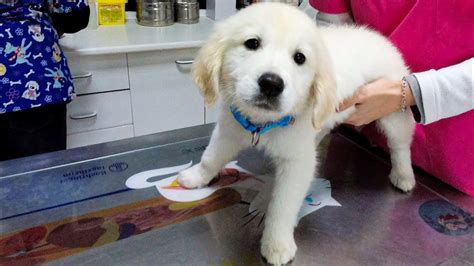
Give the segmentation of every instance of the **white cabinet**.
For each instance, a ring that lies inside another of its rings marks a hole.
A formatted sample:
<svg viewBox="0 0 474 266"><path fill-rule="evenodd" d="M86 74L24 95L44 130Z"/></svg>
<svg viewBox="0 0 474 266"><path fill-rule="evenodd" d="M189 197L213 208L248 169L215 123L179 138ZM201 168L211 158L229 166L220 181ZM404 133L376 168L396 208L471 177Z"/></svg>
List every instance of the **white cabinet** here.
<svg viewBox="0 0 474 266"><path fill-rule="evenodd" d="M204 124L204 102L190 75L191 63L186 61L193 59L198 49L180 49L178 50L169 50L153 52L139 53L128 54L128 62L135 137L138 136L149 134L181 128ZM182 60L181 64L176 63Z"/></svg>
<svg viewBox="0 0 474 266"><path fill-rule="evenodd" d="M117 140L134 137L133 129L133 125L126 125L124 126L120 126L116 127L90 131L72 134L67 136L67 148L74 148L89 145Z"/></svg>
<svg viewBox="0 0 474 266"><path fill-rule="evenodd" d="M75 90L78 95L117 90L129 89L128 71L127 66L126 54L98 55L81 56L70 54L72 55L68 55L68 62L72 73Z"/></svg>
<svg viewBox="0 0 474 266"><path fill-rule="evenodd" d="M67 123L68 137L68 148L76 147L166 131L198 125L215 122L217 117L216 106L205 113L204 100L191 78L190 71L197 49L177 49L151 52L89 56L70 55L68 59L71 71L75 77L74 84L78 97L68 105Z"/></svg>
<svg viewBox="0 0 474 266"><path fill-rule="evenodd" d="M124 91L119 91L104 93L79 96L72 102L68 105L67 126L67 130L69 134L100 129L109 128L125 125L132 124L132 113L131 106L130 93L129 89Z"/></svg>
<svg viewBox="0 0 474 266"><path fill-rule="evenodd" d="M71 71L77 97L68 105L67 116L67 147L70 148L100 143L129 137L133 137L133 125L127 63L126 54L101 55L89 56L80 56L72 54L68 56L68 61Z"/></svg>

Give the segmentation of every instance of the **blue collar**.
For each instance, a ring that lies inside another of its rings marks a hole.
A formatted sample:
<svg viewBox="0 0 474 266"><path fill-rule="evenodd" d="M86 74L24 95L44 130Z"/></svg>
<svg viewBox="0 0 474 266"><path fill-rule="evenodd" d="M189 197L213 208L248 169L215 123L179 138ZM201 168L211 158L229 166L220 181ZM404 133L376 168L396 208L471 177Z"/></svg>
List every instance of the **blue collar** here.
<svg viewBox="0 0 474 266"><path fill-rule="evenodd" d="M293 116L289 115L285 116L278 121L270 122L266 123L262 125L256 125L251 122L240 113L235 107L231 106L230 110L237 122L247 131L251 132L252 136L252 144L253 146L257 145L261 134L262 136L266 132L276 127L285 127L294 123L295 120Z"/></svg>

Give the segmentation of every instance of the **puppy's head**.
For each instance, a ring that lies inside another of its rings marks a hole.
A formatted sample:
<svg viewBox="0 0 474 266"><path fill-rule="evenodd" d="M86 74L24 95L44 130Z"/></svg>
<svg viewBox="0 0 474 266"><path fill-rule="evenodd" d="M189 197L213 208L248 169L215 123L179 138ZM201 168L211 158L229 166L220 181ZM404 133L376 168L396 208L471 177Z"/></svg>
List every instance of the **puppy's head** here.
<svg viewBox="0 0 474 266"><path fill-rule="evenodd" d="M39 89L39 84L35 81L30 81L24 86L28 89L32 91L38 91Z"/></svg>
<svg viewBox="0 0 474 266"><path fill-rule="evenodd" d="M309 106L313 108L313 125L318 129L324 120L336 107L335 92L335 86L327 53L314 22L308 16L298 9L285 4L269 3L262 3L253 5L240 11L232 17L218 24L207 43L203 46L195 60L193 68L193 77L205 98L206 104L211 104L215 102L219 93L228 101L254 122L264 122L278 119L288 114L297 115L303 111Z"/></svg>

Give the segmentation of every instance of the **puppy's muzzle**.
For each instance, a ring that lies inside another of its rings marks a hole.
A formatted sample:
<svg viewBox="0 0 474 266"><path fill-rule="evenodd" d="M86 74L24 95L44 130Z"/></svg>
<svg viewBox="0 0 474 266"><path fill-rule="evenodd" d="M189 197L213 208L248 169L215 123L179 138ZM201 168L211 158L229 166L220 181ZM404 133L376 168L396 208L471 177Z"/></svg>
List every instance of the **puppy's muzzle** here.
<svg viewBox="0 0 474 266"><path fill-rule="evenodd" d="M270 72L262 74L258 80L258 84L260 88L260 92L264 97L269 99L273 99L277 97L283 92L284 88L284 84L283 79L278 75Z"/></svg>

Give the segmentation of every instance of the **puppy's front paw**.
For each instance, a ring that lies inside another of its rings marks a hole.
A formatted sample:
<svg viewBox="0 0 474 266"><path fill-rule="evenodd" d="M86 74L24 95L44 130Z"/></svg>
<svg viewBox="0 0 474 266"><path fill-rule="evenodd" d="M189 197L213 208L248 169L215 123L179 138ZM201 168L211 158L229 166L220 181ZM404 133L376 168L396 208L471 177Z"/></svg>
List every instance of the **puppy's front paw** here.
<svg viewBox="0 0 474 266"><path fill-rule="evenodd" d="M296 253L297 247L292 233L284 233L276 231L271 233L264 231L261 244L261 253L267 261L269 263L275 265L281 265L289 263L294 257Z"/></svg>
<svg viewBox="0 0 474 266"><path fill-rule="evenodd" d="M412 190L415 186L416 181L415 180L414 175L411 170L411 173L401 173L398 171L392 170L389 176L391 182L394 186L398 188L404 192L408 192Z"/></svg>
<svg viewBox="0 0 474 266"><path fill-rule="evenodd" d="M206 186L212 180L213 176L203 170L200 164L198 164L194 166L179 173L177 179L178 183L182 186L188 188L196 188Z"/></svg>

